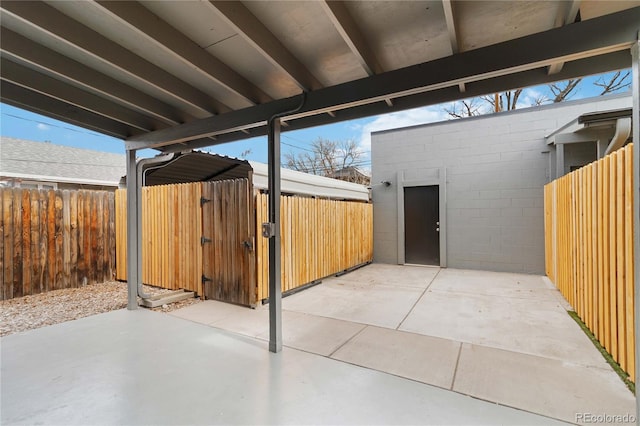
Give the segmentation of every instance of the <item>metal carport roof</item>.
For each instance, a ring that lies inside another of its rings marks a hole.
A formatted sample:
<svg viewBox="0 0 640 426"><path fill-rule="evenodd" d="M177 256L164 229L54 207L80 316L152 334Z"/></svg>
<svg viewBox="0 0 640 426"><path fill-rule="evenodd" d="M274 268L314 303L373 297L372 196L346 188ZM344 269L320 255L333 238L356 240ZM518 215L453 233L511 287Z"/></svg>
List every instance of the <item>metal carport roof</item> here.
<svg viewBox="0 0 640 426"><path fill-rule="evenodd" d="M246 178L251 180L255 189L268 190L268 165L263 163L244 160L198 151L189 151L184 153L173 153L166 159L159 163L147 166L142 165L142 186L147 186L206 181L214 181L231 179ZM288 194L293 194L306 196L339 200L354 200L368 202L370 198L368 189L363 185L287 169L281 169L281 191ZM126 176L122 179L126 183Z"/></svg>
<svg viewBox="0 0 640 426"><path fill-rule="evenodd" d="M160 163L143 168L144 181L140 185L147 186L193 182L223 180L227 179L248 178L252 168L248 161L199 151L191 151L183 153L174 153L171 157Z"/></svg>

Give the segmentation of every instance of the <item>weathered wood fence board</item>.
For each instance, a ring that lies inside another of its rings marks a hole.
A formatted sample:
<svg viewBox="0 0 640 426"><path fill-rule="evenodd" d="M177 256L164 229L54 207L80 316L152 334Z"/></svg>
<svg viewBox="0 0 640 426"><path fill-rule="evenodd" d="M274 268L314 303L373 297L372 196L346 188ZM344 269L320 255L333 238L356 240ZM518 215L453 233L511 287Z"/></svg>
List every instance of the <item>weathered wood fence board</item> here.
<svg viewBox="0 0 640 426"><path fill-rule="evenodd" d="M202 211L203 223L203 235L206 239L203 245L203 273L205 281L205 295L209 298L244 305L256 304L255 277L255 235L254 202L251 185L247 179L232 180L202 183L204 202Z"/></svg>
<svg viewBox="0 0 640 426"><path fill-rule="evenodd" d="M202 222L201 207L202 187L200 182L194 183L143 187L142 192L142 206L143 210L142 227L142 283L170 289L186 289L203 295L202 278L202 253L201 242ZM127 280L126 258L127 254L126 203L126 190L117 190L116 195L116 248L117 280Z"/></svg>
<svg viewBox="0 0 640 426"><path fill-rule="evenodd" d="M600 342L633 380L635 375L634 306L633 202L632 143L604 158L558 179L545 186L545 221L546 273Z"/></svg>
<svg viewBox="0 0 640 426"><path fill-rule="evenodd" d="M281 200L281 219L282 261L281 282L282 290L287 291L354 266L371 261L373 253L372 218L372 205L363 203L283 196ZM257 244L258 278L258 300L268 299L268 239L259 238ZM258 193L256 203L256 221L258 225L268 221L268 195Z"/></svg>
<svg viewBox="0 0 640 426"><path fill-rule="evenodd" d="M127 218L126 214L127 208L127 203L126 190L117 190L115 193L115 228L116 250L116 278L119 280L126 280L127 278L126 252L127 248Z"/></svg>
<svg viewBox="0 0 640 426"><path fill-rule="evenodd" d="M1 296L3 300L59 289L78 287L86 283L102 282L113 278L115 262L115 237L110 230L114 229L114 193L101 191L33 190L14 188L0 188L0 262L2 269L0 276Z"/></svg>

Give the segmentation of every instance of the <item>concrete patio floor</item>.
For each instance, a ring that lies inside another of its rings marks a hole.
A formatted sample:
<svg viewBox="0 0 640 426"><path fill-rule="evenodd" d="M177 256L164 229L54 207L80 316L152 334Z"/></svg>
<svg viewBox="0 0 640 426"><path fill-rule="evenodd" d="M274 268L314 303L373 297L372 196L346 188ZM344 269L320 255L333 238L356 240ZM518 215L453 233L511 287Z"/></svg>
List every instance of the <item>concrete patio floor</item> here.
<svg viewBox="0 0 640 426"><path fill-rule="evenodd" d="M145 310L117 311L1 338L1 424L531 424L576 423L576 414L635 414L635 399L567 313L561 295L544 279L537 276L374 264L283 299L283 353L268 353L268 307L253 310L208 300L166 315Z"/></svg>
<svg viewBox="0 0 640 426"><path fill-rule="evenodd" d="M124 425L269 424L362 424L560 424L551 419L476 399L421 383L288 347L278 354L268 352L266 342L155 312L141 309L134 311L121 310L8 336L0 339L2 358L1 424L85 425L96 424Z"/></svg>
<svg viewBox="0 0 640 426"><path fill-rule="evenodd" d="M340 277L325 279L322 284L285 298L283 302L283 341L286 346L431 385L469 396L572 423L576 422L579 414L634 415L636 399L567 312L569 306L554 286L544 276L407 266L373 264ZM262 340L268 340L268 306L253 310L211 301L173 312L174 316Z"/></svg>

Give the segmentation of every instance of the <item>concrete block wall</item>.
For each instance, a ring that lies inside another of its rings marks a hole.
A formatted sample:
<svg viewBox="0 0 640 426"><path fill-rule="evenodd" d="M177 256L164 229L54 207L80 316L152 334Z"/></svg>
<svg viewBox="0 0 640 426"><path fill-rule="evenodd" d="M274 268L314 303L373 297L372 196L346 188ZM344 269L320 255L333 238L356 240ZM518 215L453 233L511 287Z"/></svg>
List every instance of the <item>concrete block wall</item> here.
<svg viewBox="0 0 640 426"><path fill-rule="evenodd" d="M565 150L564 154L565 160L565 173L569 173L572 168L579 168L594 161L597 157L597 147L595 143L573 143L565 145Z"/></svg>
<svg viewBox="0 0 640 426"><path fill-rule="evenodd" d="M398 263L398 171L403 172L405 181L426 179L444 167L446 171L446 253L447 267L544 274L544 232L543 187L550 179L550 148L545 141L545 136L584 113L629 107L632 101L628 95L610 96L513 111L487 116L462 119L372 133L372 193L374 208L374 262ZM575 148L576 159L583 157L584 149ZM381 181L391 181L391 186L380 185Z"/></svg>

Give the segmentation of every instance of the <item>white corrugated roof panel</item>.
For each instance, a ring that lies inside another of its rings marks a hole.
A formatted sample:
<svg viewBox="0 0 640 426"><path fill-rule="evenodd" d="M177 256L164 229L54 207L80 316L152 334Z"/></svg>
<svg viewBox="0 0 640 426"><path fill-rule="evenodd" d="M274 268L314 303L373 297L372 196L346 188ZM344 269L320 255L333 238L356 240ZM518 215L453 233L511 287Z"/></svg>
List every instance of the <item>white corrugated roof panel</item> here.
<svg viewBox="0 0 640 426"><path fill-rule="evenodd" d="M365 201L369 201L369 189L363 185L338 180L286 169L281 169L281 191L287 193L330 198L335 199L341 199ZM253 169L253 183L255 188L260 189L267 189L268 183L268 165L263 163L249 161L250 164Z"/></svg>

